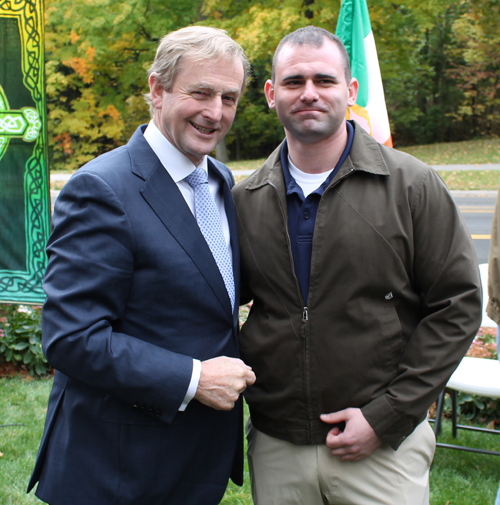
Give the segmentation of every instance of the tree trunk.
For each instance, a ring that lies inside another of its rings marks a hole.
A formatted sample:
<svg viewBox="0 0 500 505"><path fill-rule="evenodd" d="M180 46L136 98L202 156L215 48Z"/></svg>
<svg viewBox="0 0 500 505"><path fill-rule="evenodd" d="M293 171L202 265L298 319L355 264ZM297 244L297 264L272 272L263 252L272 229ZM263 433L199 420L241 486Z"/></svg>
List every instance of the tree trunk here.
<svg viewBox="0 0 500 505"><path fill-rule="evenodd" d="M216 147L216 159L222 162L222 163L226 163L229 162L229 158L225 140L225 137Z"/></svg>

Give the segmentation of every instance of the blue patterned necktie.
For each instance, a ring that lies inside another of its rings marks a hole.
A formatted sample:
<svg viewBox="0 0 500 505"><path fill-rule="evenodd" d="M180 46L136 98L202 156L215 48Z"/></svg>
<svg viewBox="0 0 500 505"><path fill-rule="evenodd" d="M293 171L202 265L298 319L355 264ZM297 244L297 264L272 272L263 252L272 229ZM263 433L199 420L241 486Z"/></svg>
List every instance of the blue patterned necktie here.
<svg viewBox="0 0 500 505"><path fill-rule="evenodd" d="M185 180L190 184L194 191L195 201L195 213L197 222L202 233L209 247L216 262L225 284L231 303L232 309L234 309L235 299L235 290L232 263L221 225L219 212L209 190L207 172L198 166Z"/></svg>

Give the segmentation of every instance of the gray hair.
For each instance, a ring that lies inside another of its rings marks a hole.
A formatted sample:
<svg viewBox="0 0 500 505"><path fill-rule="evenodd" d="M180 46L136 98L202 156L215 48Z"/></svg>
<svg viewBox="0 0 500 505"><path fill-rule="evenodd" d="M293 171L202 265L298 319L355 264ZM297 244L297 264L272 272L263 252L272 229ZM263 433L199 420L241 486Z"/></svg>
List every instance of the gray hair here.
<svg viewBox="0 0 500 505"><path fill-rule="evenodd" d="M242 91L246 84L247 78L250 74L250 63L241 46L234 41L224 30L203 26L189 26L170 33L163 37L159 44L154 61L148 71L148 77L154 72L163 89L167 91L171 90L179 70L182 58L188 56L197 62L209 60L218 61L227 57L240 58L244 72ZM152 118L155 110L150 93L146 93L144 97L150 108L150 113Z"/></svg>
<svg viewBox="0 0 500 505"><path fill-rule="evenodd" d="M351 80L350 60L346 49L343 43L339 37L322 28L316 27L311 25L296 30L283 38L280 42L274 54L272 68L272 82L275 83L277 58L283 47L288 44L294 46L306 44L316 48L320 48L323 46L325 39L328 39L337 45L344 61L344 71L347 84L349 84Z"/></svg>

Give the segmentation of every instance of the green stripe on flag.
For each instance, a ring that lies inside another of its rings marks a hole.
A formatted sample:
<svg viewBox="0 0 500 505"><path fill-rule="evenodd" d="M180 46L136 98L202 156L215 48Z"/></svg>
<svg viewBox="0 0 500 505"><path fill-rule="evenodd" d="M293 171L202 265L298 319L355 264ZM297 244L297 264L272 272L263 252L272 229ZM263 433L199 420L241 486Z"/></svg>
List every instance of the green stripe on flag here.
<svg viewBox="0 0 500 505"><path fill-rule="evenodd" d="M349 55L351 62L351 70L352 76L358 80L360 85L356 104L365 108L368 103L369 93L369 86L368 67L366 58L364 38L372 32L366 0L343 0L342 3L336 30L336 35L341 39L345 46Z"/></svg>

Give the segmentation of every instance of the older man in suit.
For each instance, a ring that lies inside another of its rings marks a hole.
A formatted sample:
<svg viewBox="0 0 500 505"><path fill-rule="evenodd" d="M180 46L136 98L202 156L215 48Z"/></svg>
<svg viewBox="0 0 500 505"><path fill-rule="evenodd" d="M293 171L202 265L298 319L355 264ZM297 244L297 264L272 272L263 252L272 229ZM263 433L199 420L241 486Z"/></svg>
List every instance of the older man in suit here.
<svg viewBox="0 0 500 505"><path fill-rule="evenodd" d="M256 379L251 369L238 359L237 330L239 253L234 206L230 191L234 181L227 167L207 156L230 129L249 66L242 49L222 31L204 27L187 27L163 38L149 73L151 123L136 130L128 144L98 158L81 168L64 187L54 208L54 230L48 245L49 262L44 284L47 297L43 313L43 351L57 371L49 402L45 429L29 490L39 481L36 496L53 505L125 504L158 505L212 505L220 502L230 477L239 484L242 480L241 392Z"/></svg>

